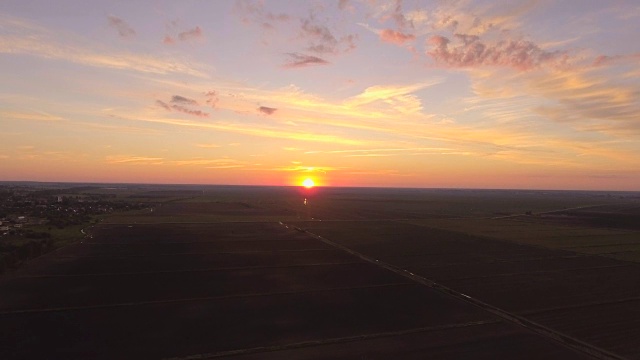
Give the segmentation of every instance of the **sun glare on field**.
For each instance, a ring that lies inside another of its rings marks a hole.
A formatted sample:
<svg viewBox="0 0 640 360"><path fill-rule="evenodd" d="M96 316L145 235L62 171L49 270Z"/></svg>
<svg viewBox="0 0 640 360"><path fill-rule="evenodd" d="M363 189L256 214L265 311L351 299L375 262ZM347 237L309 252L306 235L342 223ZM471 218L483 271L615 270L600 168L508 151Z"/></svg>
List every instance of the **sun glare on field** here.
<svg viewBox="0 0 640 360"><path fill-rule="evenodd" d="M306 178L302 183L302 185L306 188L310 188L314 187L315 184L313 180L309 178Z"/></svg>

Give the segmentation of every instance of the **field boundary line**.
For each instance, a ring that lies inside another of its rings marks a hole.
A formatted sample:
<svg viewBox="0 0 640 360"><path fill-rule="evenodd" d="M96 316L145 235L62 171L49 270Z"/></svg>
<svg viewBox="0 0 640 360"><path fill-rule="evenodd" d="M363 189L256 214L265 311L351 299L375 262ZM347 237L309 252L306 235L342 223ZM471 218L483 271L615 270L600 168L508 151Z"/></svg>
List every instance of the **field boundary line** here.
<svg viewBox="0 0 640 360"><path fill-rule="evenodd" d="M628 302L633 302L640 301L640 295L635 297L630 297L619 299L605 301L593 302L588 302L571 305L554 307L537 309L529 310L520 312L520 314L525 315L535 315L554 312L591 307L604 306L609 305L620 304Z"/></svg>
<svg viewBox="0 0 640 360"><path fill-rule="evenodd" d="M253 253L257 254L264 253L278 253L301 252L328 251L335 251L335 249L327 248L319 248L315 249L302 249L280 250L259 250L237 251L202 252L167 253L153 254L118 254L96 255L65 255L55 256L58 258L98 258L121 257L125 258L128 257L148 257L165 256L188 255L201 255L234 254L249 254Z"/></svg>
<svg viewBox="0 0 640 360"><path fill-rule="evenodd" d="M624 358L608 351L597 347L565 334L494 306L445 286L434 281L382 261L370 257L318 235L302 229L298 227L292 226L296 230L304 232L321 241L351 254L371 263L400 275L413 281L485 310L497 316L510 322L525 328L551 341L555 342L575 351L592 356L598 359L610 359L623 360Z"/></svg>
<svg viewBox="0 0 640 360"><path fill-rule="evenodd" d="M225 271L244 270L276 269L281 268L295 268L314 267L344 265L367 264L367 263L360 261L351 261L349 262L317 263L305 264L278 265L268 266L255 266L233 267L208 268L196 269L168 270L151 271L131 272L123 272L97 273L75 274L54 274L28 275L16 276L16 278L42 278L89 277L112 276L148 275L157 274L188 273Z"/></svg>
<svg viewBox="0 0 640 360"><path fill-rule="evenodd" d="M529 275L555 273L567 272L585 270L592 270L613 268L628 267L634 266L632 264L620 264L616 265L607 265L591 267L582 267L562 269L552 270L543 270L524 272L507 273L490 275L486 275L472 276L452 278L446 279L446 281L469 280L478 279L484 279L505 277L527 275Z"/></svg>
<svg viewBox="0 0 640 360"><path fill-rule="evenodd" d="M177 357L165 358L165 360L182 360L209 359L234 356L246 355L258 353L291 350L309 347L360 341L381 338L407 335L424 332L430 332L451 329L502 323L500 320L488 320L444 325L409 329L387 332L349 336L306 341L281 345L277 345L249 348L223 351L212 353L190 355L183 357Z"/></svg>
<svg viewBox="0 0 640 360"><path fill-rule="evenodd" d="M390 283L362 286L352 286L312 289L292 291L261 293L254 293L226 295L186 298L178 299L156 300L106 304L62 307L7 310L0 311L0 316L35 313L58 312L66 311L85 310L137 306L146 305L165 304L198 301L234 299L273 296L303 294L336 291L357 290L390 287L415 286L415 284L408 282L395 282Z"/></svg>

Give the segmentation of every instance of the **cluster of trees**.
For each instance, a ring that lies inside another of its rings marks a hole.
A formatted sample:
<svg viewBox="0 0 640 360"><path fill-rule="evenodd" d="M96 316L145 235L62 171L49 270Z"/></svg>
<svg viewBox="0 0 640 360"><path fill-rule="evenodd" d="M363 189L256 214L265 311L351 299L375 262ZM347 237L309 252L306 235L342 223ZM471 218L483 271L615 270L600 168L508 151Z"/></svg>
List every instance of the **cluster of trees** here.
<svg viewBox="0 0 640 360"><path fill-rule="evenodd" d="M29 236L43 237L41 238L35 238L22 244L18 245L12 243L0 242L0 275L8 268L14 268L18 266L23 262L30 259L41 255L50 251L54 248L54 243L49 233L45 232L33 232L26 234Z"/></svg>

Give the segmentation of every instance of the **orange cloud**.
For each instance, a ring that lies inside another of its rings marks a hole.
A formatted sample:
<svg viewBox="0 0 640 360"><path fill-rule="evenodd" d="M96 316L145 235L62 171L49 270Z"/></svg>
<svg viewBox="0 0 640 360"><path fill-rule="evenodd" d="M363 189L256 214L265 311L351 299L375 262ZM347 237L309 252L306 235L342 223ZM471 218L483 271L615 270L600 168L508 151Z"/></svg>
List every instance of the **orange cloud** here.
<svg viewBox="0 0 640 360"><path fill-rule="evenodd" d="M405 42L415 40L415 36L411 34L407 34L397 31L390 29L382 29L379 34L381 40L387 42L392 43L398 45L403 45Z"/></svg>
<svg viewBox="0 0 640 360"><path fill-rule="evenodd" d="M172 45L176 43L176 40L172 37L168 35L163 39L163 43L166 45Z"/></svg>
<svg viewBox="0 0 640 360"><path fill-rule="evenodd" d="M132 156L107 156L104 161L110 164L146 164L159 165L164 163L164 159L159 157L154 157Z"/></svg>

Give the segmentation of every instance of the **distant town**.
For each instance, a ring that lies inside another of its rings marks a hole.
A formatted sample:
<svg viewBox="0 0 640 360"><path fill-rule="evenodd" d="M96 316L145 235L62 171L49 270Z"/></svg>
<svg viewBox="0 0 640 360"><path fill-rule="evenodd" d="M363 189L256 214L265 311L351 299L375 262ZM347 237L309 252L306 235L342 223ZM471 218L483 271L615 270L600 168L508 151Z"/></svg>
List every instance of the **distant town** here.
<svg viewBox="0 0 640 360"><path fill-rule="evenodd" d="M80 186L67 188L47 188L25 185L0 185L0 274L7 268L15 267L24 261L41 254L50 251L71 241L75 241L83 236L81 229L99 221L102 215L120 211L137 210L145 208L150 204L127 201L119 198L114 194L96 192L97 188Z"/></svg>

